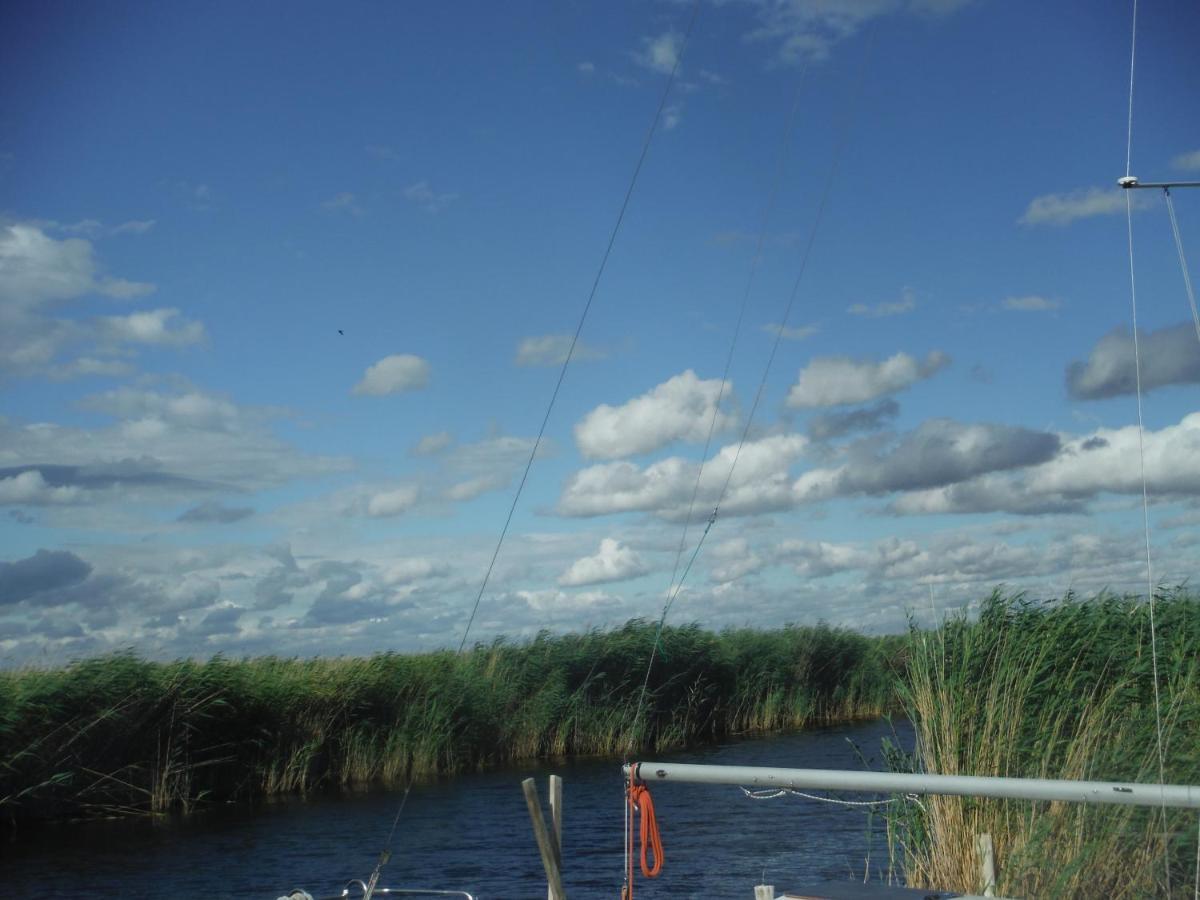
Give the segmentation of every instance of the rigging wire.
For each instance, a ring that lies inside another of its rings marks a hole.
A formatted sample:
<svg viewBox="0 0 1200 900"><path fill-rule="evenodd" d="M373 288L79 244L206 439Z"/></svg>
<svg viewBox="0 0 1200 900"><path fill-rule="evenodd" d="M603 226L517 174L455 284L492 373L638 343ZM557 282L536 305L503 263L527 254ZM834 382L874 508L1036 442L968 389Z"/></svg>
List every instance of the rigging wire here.
<svg viewBox="0 0 1200 900"><path fill-rule="evenodd" d="M781 140L776 169L767 203L764 208L754 252L732 338L728 349L717 398L715 403L674 562L667 592L668 596L656 630L651 652L629 736L626 755L632 753L636 731L667 613L675 598L676 578L686 546L687 536L697 500L704 469L712 443L721 404L728 381L736 348L762 257L766 239L788 163L801 95L807 77L808 65L807 60L801 70L794 92L791 106ZM715 508L705 528L705 536L714 523L716 515ZM690 569L694 554L684 574ZM780 324L780 334L785 325Z"/></svg>
<svg viewBox="0 0 1200 900"><path fill-rule="evenodd" d="M1127 133L1126 177L1131 176L1131 160L1133 113L1134 85L1136 45L1138 0L1133 0L1132 9L1131 42Z"/></svg>
<svg viewBox="0 0 1200 900"><path fill-rule="evenodd" d="M1200 342L1200 314L1198 310L1189 269L1169 187L1164 187L1163 192L1169 216L1184 284L1188 299L1193 322L1198 342ZM1197 833L1197 848L1194 875L1194 900L1200 900L1200 822L1198 822Z"/></svg>
<svg viewBox="0 0 1200 900"><path fill-rule="evenodd" d="M702 0L695 0L681 41L650 126L646 134L628 186L562 365L531 451L464 629L456 655L463 653L472 626L535 460L563 383L628 209L639 177L678 74L680 64L694 28ZM382 867L390 860L392 841L415 779L415 769L410 774L386 842L369 882L373 890ZM371 900L369 889L363 900Z"/></svg>
<svg viewBox="0 0 1200 900"><path fill-rule="evenodd" d="M674 584L686 546L687 537L699 492L702 477L714 435L720 407L728 381L736 348L762 257L769 227L772 220L782 182L787 169L800 99L810 64L805 60L794 91L791 107L783 134L776 169L767 204L764 208L754 252L733 334L727 354L718 392L701 456L668 587L668 595Z"/></svg>
<svg viewBox="0 0 1200 900"><path fill-rule="evenodd" d="M658 622L629 738L632 745L644 706L651 672L659 647L666 619L719 514L720 507L728 491L741 454L745 445L768 380L774 360L791 316L816 238L826 210L834 181L854 124L854 120L874 44L875 30L873 25L868 34L867 47L857 81L853 89L843 128L836 145L830 167L824 181L817 209L801 258L800 266L792 287L757 389L729 469L705 528L677 582L672 585Z"/></svg>
<svg viewBox="0 0 1200 900"><path fill-rule="evenodd" d="M1163 192L1168 211L1180 264L1185 287L1188 298L1194 326L1198 341L1200 341L1200 314L1198 310L1182 240L1175 213L1173 202L1169 188L1164 188Z"/></svg>
<svg viewBox="0 0 1200 900"><path fill-rule="evenodd" d="M573 356L629 205L641 171L673 86L700 8L700 0L695 0L689 20L660 99L654 118L643 142L642 148L585 304L560 371L537 436L490 561L472 608L458 651L462 653L468 636L526 483Z"/></svg>
<svg viewBox="0 0 1200 900"><path fill-rule="evenodd" d="M1155 613L1155 596L1150 534L1148 492L1145 459L1145 449L1140 350L1138 331L1136 284L1132 220L1132 194L1126 190L1127 244L1128 248L1132 327L1138 430L1138 450L1141 487L1148 605L1157 752L1160 785L1165 784L1165 768ZM1160 808L1166 893L1170 894L1171 877L1169 852L1169 836L1165 795ZM1137 0L1134 0L1133 36L1131 40L1131 62L1129 131L1127 141L1127 153L1132 144L1133 62L1136 44L1136 12ZM1127 174L1130 165L1127 158Z"/></svg>

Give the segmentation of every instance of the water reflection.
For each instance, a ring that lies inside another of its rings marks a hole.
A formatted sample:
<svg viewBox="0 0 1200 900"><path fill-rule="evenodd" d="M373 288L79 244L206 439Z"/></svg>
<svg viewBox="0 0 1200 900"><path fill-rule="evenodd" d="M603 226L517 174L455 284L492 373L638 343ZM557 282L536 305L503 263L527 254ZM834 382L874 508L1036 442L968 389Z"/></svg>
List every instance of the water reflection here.
<svg viewBox="0 0 1200 900"><path fill-rule="evenodd" d="M376 862L400 799L396 792L338 794L221 809L167 824L112 822L56 829L3 848L0 876L5 896L151 898L275 898L294 886L331 894L350 878L365 878ZM571 897L617 896L622 872L622 784L619 765L610 760L580 760L444 779L415 786L400 824L384 884L465 889L482 899L545 897L545 882L518 782L534 774L545 797L545 777L553 771L565 778L564 846L566 887ZM887 864L881 819L867 813L790 797L772 801L749 800L735 786L655 785L654 794L667 862L658 881L638 881L638 898L748 896L763 874L779 888L818 878L862 878L868 861L874 878ZM859 746L873 768L879 768L879 741L893 729L883 721L736 742L668 755L675 761L825 768L863 768L853 745ZM904 745L911 744L911 729L904 722L895 726Z"/></svg>

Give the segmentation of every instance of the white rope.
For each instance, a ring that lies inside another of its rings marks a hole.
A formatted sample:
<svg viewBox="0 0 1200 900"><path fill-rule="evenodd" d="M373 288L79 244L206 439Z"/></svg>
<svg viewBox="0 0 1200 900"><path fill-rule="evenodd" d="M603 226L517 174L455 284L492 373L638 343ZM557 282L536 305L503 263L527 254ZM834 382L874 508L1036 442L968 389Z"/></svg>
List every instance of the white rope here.
<svg viewBox="0 0 1200 900"><path fill-rule="evenodd" d="M1139 462L1142 491L1142 501L1151 650L1153 688L1155 708L1156 745L1159 768L1159 784L1165 783L1165 761L1164 757L1155 614L1155 595L1153 578L1144 443L1144 427L1140 363L1140 351L1137 320L1136 286L1132 226L1132 193L1126 189L1127 238L1129 261L1133 339L1137 401ZM1131 176L1131 159L1138 0L1133 0L1132 9L1129 92L1128 103L1126 177ZM1166 805L1164 795L1161 810L1163 837L1163 855L1167 895L1171 892L1170 861L1168 852L1169 840Z"/></svg>
<svg viewBox="0 0 1200 900"><path fill-rule="evenodd" d="M1133 0L1133 11L1132 16L1129 91L1127 135L1127 149L1126 176L1131 176L1131 159L1132 137L1133 111L1134 81L1137 23L1137 0Z"/></svg>
<svg viewBox="0 0 1200 900"><path fill-rule="evenodd" d="M1198 341L1200 341L1200 314L1198 310L1189 270L1170 192L1168 188L1164 188L1163 192L1165 198L1177 251L1180 262L1182 274Z"/></svg>
<svg viewBox="0 0 1200 900"><path fill-rule="evenodd" d="M1175 213L1172 199L1169 188L1164 188L1163 191L1168 211L1185 287L1188 298L1194 326L1198 341L1200 341L1200 314L1198 310L1182 240ZM1198 821L1197 836L1197 847L1194 877L1194 900L1200 900L1200 821Z"/></svg>
<svg viewBox="0 0 1200 900"><path fill-rule="evenodd" d="M1126 191L1127 230L1131 293L1131 307L1137 407L1139 464L1141 484L1148 602L1157 753L1160 785L1165 783L1165 763L1161 711L1155 614L1155 594L1152 567L1151 544L1148 508L1148 489L1145 463L1144 430L1139 340L1137 318L1136 284L1133 248L1131 195ZM1166 806L1164 795L1161 810L1164 860L1167 894L1170 895L1170 862L1167 850L1169 843Z"/></svg>
<svg viewBox="0 0 1200 900"><path fill-rule="evenodd" d="M926 809L915 794L906 794L901 797L895 797L884 800L862 801L852 801L816 795L790 788L768 789L754 791L744 787L739 788L747 798L757 800L772 800L787 796L796 796L808 800L846 807L878 807L903 802L910 802L916 804L924 813Z"/></svg>

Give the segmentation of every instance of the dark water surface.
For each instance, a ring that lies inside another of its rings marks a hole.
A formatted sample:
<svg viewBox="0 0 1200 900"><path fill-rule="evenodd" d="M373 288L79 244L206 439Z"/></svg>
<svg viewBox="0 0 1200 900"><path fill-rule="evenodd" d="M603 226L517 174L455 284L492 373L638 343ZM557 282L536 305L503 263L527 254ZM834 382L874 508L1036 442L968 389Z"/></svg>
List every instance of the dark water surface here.
<svg viewBox="0 0 1200 900"><path fill-rule="evenodd" d="M318 896L336 894L348 879L369 877L399 804L398 791L339 795L216 810L171 823L109 822L61 828L0 848L0 896L42 898L260 898L271 900L297 886ZM564 776L564 862L566 887L570 898L618 897L621 885L623 788L619 762L590 760L467 775L416 785L407 803L381 885L468 890L481 900L546 897L545 881L519 782L533 774L546 803L546 775ZM862 879L869 856L873 878L888 865L881 819L862 811L790 797L768 801L747 799L737 787L667 784L652 786L666 858L663 874L653 882L638 877L636 898L750 897L763 875L781 891L821 878ZM855 744L874 768L881 768L880 741L893 727L883 721L754 739L662 756L673 761L822 768L863 769ZM913 738L906 722L894 726L907 750Z"/></svg>

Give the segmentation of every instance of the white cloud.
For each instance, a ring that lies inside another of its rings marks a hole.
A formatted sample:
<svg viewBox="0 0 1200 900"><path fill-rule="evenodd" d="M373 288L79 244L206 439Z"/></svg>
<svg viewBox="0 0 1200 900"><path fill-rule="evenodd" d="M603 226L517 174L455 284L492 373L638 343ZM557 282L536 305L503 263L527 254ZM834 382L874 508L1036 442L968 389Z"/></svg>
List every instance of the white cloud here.
<svg viewBox="0 0 1200 900"><path fill-rule="evenodd" d="M883 361L857 360L846 357L820 357L813 360L799 374L797 382L790 388L786 404L793 408L815 408L864 403L898 392L932 376L949 364L951 358L941 351L931 351L922 363L902 351Z"/></svg>
<svg viewBox="0 0 1200 900"><path fill-rule="evenodd" d="M1177 155L1172 159L1171 164L1175 169L1189 171L1200 170L1200 150L1196 150Z"/></svg>
<svg viewBox="0 0 1200 900"><path fill-rule="evenodd" d="M51 505L75 503L83 499L84 491L77 486L50 486L45 480L41 472L37 470L28 470L7 478L0 478L0 505Z"/></svg>
<svg viewBox="0 0 1200 900"><path fill-rule="evenodd" d="M567 334L524 337L518 347L515 360L517 366L557 366L566 361L568 353L571 349L572 336ZM571 359L576 362L599 360L605 358L606 354L579 341L575 346Z"/></svg>
<svg viewBox="0 0 1200 900"><path fill-rule="evenodd" d="M776 323L773 323L762 326L762 330L773 335L777 335L786 340L803 340L817 333L820 329L815 325L811 325L795 327L788 327Z"/></svg>
<svg viewBox="0 0 1200 900"><path fill-rule="evenodd" d="M611 538L605 538L601 542L598 552L594 555L578 559L558 578L559 586L569 587L612 582L625 580L646 574L650 571L649 567L636 551Z"/></svg>
<svg viewBox="0 0 1200 900"><path fill-rule="evenodd" d="M443 561L419 557L401 559L385 567L382 576L384 583L390 585L405 585L420 581L447 576L450 571L449 566Z"/></svg>
<svg viewBox="0 0 1200 900"><path fill-rule="evenodd" d="M397 354L385 357L368 368L360 381L353 389L354 394L382 396L404 391L419 389L427 386L430 369L429 363L420 357L409 354Z"/></svg>
<svg viewBox="0 0 1200 900"><path fill-rule="evenodd" d="M117 299L134 299L151 294L157 289L154 284L131 281L119 278L103 278L96 284L96 290L104 295Z"/></svg>
<svg viewBox="0 0 1200 900"><path fill-rule="evenodd" d="M124 388L83 398L82 408L113 416L117 421L103 427L81 428L45 423L16 424L0 418L0 467L40 468L49 483L46 466L65 467L57 482L63 486L124 485L126 506L168 494L189 497L220 484L248 490L278 485L295 478L346 470L347 460L302 454L274 436L268 426L276 412L238 406L226 399L193 389L155 391ZM109 494L88 490L88 497L99 501L115 499Z"/></svg>
<svg viewBox="0 0 1200 900"><path fill-rule="evenodd" d="M398 488L376 493L367 500L366 511L369 516L378 518L387 517L393 517L401 514L413 507L419 498L420 494L419 488L413 485L406 485Z"/></svg>
<svg viewBox="0 0 1200 900"><path fill-rule="evenodd" d="M1046 461L1005 475L996 473L898 498L891 506L893 513L908 514L1004 512L1033 515L1046 513L1086 511L1086 502L1105 494L1141 495L1139 441L1136 426L1117 429L1099 429L1082 436L1059 435L1060 451ZM1143 434L1147 485L1152 497L1180 500L1200 495L1200 413L1191 413L1176 425Z"/></svg>
<svg viewBox="0 0 1200 900"><path fill-rule="evenodd" d="M423 436L412 448L410 452L414 456L430 456L435 455L451 446L454 441L453 435L448 430Z"/></svg>
<svg viewBox="0 0 1200 900"><path fill-rule="evenodd" d="M179 309L161 308L153 310L137 312L124 316L106 316L99 319L100 331L104 338L112 341L164 346L183 346L202 342L206 336L203 323L183 320L174 329L170 326L179 314Z"/></svg>
<svg viewBox="0 0 1200 900"><path fill-rule="evenodd" d="M698 464L678 457L671 457L642 468L628 461L599 464L582 469L568 478L556 507L561 515L587 517L626 512L651 512L661 517L678 520L686 516L696 481ZM807 439L798 435L778 435L747 443L742 449L722 506L722 512L732 515L751 515L790 508L795 502L789 469L808 447ZM716 503L738 449L735 443L722 448L703 469L694 515L706 516Z"/></svg>
<svg viewBox="0 0 1200 900"><path fill-rule="evenodd" d="M578 63L576 67L579 72L586 75L594 74L595 70L595 66L592 62L586 61Z"/></svg>
<svg viewBox="0 0 1200 900"><path fill-rule="evenodd" d="M1053 311L1061 308L1060 300L1034 295L1023 296L1006 298L1002 303L1003 308L1007 310L1036 312Z"/></svg>
<svg viewBox="0 0 1200 900"><path fill-rule="evenodd" d="M59 241L47 235L39 228L28 224L11 223L0 226L0 301L25 309L48 303L76 298L96 289L96 265L90 241L74 238Z"/></svg>
<svg viewBox="0 0 1200 900"><path fill-rule="evenodd" d="M447 499L460 502L470 500L489 492L501 489L509 483L510 475L502 473L480 476L456 483L447 489L445 495Z"/></svg>
<svg viewBox="0 0 1200 900"><path fill-rule="evenodd" d="M89 325L74 319L59 318L51 314L55 307L91 294L103 294L123 300L152 292L155 286L102 275L90 242L81 238L55 239L37 224L0 222L0 370L22 375L41 374L60 379L92 374L111 374L116 370L109 364L103 373L97 371L99 361L85 352L91 361L60 362L56 359L70 347L98 340L113 340L113 335L104 333L104 320Z"/></svg>
<svg viewBox="0 0 1200 900"><path fill-rule="evenodd" d="M121 377L133 374L135 370L133 366L124 361L111 359L100 359L87 356L82 356L68 363L53 366L45 370L48 377L54 380L67 380L79 377L99 376L106 377Z"/></svg>
<svg viewBox="0 0 1200 900"><path fill-rule="evenodd" d="M620 599L602 591L589 591L574 593L548 589L546 590L521 590L514 592L514 596L526 604L531 610L542 613L568 610L578 612L587 612L612 607L620 606Z"/></svg>
<svg viewBox="0 0 1200 900"><path fill-rule="evenodd" d="M720 379L701 380L689 369L618 407L603 404L586 415L574 428L576 442L583 456L594 459L611 459L656 450L677 440L703 441L708 433L722 388ZM717 412L716 431L735 425L736 417L724 412ZM733 386L727 385L723 395L729 396Z"/></svg>
<svg viewBox="0 0 1200 900"><path fill-rule="evenodd" d="M423 180L407 186L403 192L406 199L432 213L439 213L460 197L457 193L437 193L430 186L427 181Z"/></svg>
<svg viewBox="0 0 1200 900"><path fill-rule="evenodd" d="M905 314L914 311L917 305L915 297L911 290L906 289L902 293L902 300L890 302L882 302L872 305L857 303L847 308L847 312L853 315L869 318L879 318Z"/></svg>
<svg viewBox="0 0 1200 900"><path fill-rule="evenodd" d="M1093 187L1066 193L1048 194L1035 197L1017 222L1024 225L1053 225L1064 226L1081 219L1124 212L1126 205L1126 190L1116 187L1108 188ZM1135 194L1129 198L1134 209L1142 208L1147 201Z"/></svg>
<svg viewBox="0 0 1200 900"><path fill-rule="evenodd" d="M929 16L947 15L969 4L973 0L856 0L850 3L839 0L774 0L770 2L756 4L759 25L746 36L748 40L768 42L777 46L777 60L790 64L805 61L819 61L827 59L836 44L854 35L869 22L884 15L907 12L911 14Z"/></svg>
<svg viewBox="0 0 1200 900"><path fill-rule="evenodd" d="M640 50L634 54L634 58L640 65L657 72L668 74L674 70L679 57L679 53L682 46L682 36L674 31L669 31L655 38L643 38Z"/></svg>
<svg viewBox="0 0 1200 900"><path fill-rule="evenodd" d="M663 129L667 131L673 130L681 123L682 119L683 108L681 104L671 104L663 109L662 118Z"/></svg>

